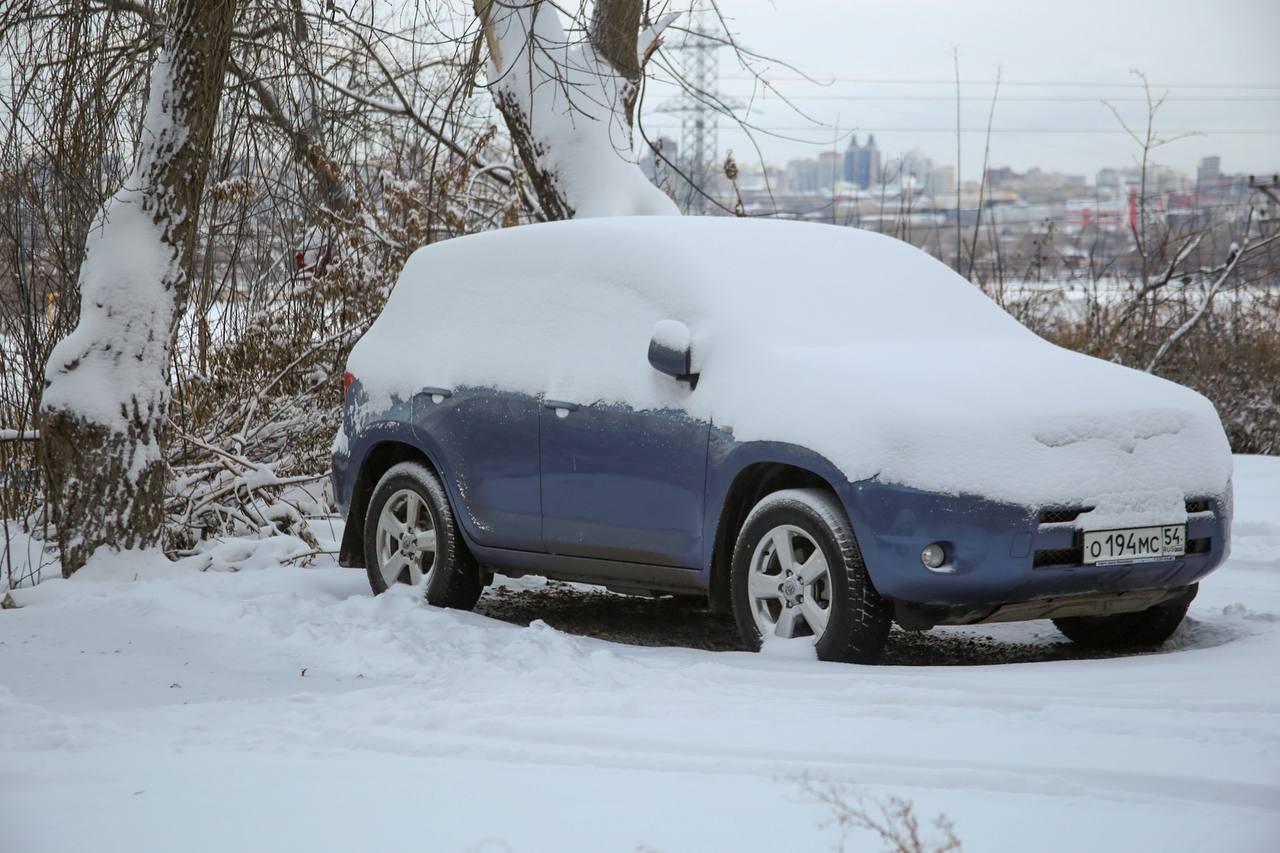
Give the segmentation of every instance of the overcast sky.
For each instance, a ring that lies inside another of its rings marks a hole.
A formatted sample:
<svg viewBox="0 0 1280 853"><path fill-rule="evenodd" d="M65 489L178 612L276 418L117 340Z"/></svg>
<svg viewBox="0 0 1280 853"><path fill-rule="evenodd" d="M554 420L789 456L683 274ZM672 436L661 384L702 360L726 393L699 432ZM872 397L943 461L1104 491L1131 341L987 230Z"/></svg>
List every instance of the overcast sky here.
<svg viewBox="0 0 1280 853"><path fill-rule="evenodd" d="M1156 152L1157 161L1191 173L1202 155L1220 154L1225 172L1280 172L1280 2L1274 0L1080 0L1018 3L986 0L720 0L742 45L791 63L831 83L824 86L795 79L795 73L775 67L770 76L817 125L773 98L756 102L749 115L755 123L810 143L756 136L767 160L779 163L829 147L835 134L874 132L881 148L891 154L917 148L940 162L956 161L953 49L959 49L962 103L961 124L978 132L962 134L964 177L978 176L993 85L998 67L1003 80L995 110L990 163L1024 169L1034 166L1092 176L1101 166L1133 164L1137 149L1102 101L1110 100L1135 127L1145 125L1145 105L1131 69L1140 69L1167 100L1156 120L1158 131L1196 131L1204 135L1173 142ZM678 139L678 117L657 112L669 90L653 87L646 102L646 127ZM752 86L727 50L720 51L721 91L744 97ZM743 135L721 120L720 148L733 147L743 160L750 147Z"/></svg>

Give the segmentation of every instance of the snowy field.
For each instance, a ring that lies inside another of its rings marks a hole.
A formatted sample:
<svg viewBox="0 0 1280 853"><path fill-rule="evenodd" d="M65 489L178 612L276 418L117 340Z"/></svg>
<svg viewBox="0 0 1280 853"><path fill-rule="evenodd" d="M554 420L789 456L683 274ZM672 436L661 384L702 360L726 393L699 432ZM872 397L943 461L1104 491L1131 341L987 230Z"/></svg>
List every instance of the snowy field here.
<svg viewBox="0 0 1280 853"><path fill-rule="evenodd" d="M627 645L422 606L407 589L374 599L360 571L263 564L240 572L197 572L139 554L96 561L75 578L13 592L21 609L0 611L0 851L633 851L821 851L839 847L843 833L801 779L836 785L849 802L912 799L923 822L945 813L968 851L1274 851L1280 848L1280 458L1237 457L1235 542L1232 560L1205 583L1187 624L1161 654L1059 661L1062 639L1049 623L938 630L938 636L965 632L1021 648L1044 647L1044 659L1005 665L859 667L821 663L790 652L760 655ZM876 838L856 831L843 840L847 850L881 850Z"/></svg>

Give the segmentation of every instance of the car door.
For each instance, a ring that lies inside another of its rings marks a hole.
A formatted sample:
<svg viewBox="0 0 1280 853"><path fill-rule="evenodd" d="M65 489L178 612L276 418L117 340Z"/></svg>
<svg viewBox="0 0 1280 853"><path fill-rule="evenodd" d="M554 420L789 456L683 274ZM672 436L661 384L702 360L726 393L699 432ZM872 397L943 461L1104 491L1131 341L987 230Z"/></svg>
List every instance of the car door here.
<svg viewBox="0 0 1280 853"><path fill-rule="evenodd" d="M459 522L476 544L489 547L533 551L542 550L539 480L539 400L531 395L485 388L426 388L414 398L414 416L418 429L434 443Z"/></svg>
<svg viewBox="0 0 1280 853"><path fill-rule="evenodd" d="M540 413L542 508L542 534L545 547L550 553L687 568L700 568L705 479L709 425L675 408L637 410L625 405L546 399Z"/></svg>

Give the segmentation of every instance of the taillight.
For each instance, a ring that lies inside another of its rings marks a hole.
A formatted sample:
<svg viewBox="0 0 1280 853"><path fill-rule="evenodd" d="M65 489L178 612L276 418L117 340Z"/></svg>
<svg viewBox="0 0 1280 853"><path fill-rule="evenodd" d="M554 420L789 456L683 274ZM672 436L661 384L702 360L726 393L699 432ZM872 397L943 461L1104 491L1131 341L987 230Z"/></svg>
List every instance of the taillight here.
<svg viewBox="0 0 1280 853"><path fill-rule="evenodd" d="M349 371L344 371L343 378L343 390L344 394L348 392L355 379L354 375Z"/></svg>

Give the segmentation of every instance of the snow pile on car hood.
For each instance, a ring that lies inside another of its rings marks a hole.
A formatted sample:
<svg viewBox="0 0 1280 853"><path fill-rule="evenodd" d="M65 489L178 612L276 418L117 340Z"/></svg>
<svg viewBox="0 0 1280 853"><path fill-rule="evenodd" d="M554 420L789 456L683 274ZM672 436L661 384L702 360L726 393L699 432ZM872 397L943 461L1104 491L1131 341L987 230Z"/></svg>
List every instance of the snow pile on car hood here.
<svg viewBox="0 0 1280 853"><path fill-rule="evenodd" d="M1231 471L1231 454L1217 415L1207 399L1174 383L1058 348L1030 333L969 283L924 253L897 240L855 229L769 220L637 217L554 223L480 234L427 247L412 256L383 314L352 352L349 366L375 401L409 397L424 387L495 387L579 403L623 403L639 409L678 408L732 429L738 441L765 440L800 444L827 457L851 480L876 479L918 488L1033 504L1152 506L1123 495L1164 496L1161 518L1176 521L1171 495L1212 496L1226 491ZM671 318L689 326L700 380L695 390L653 370L645 358L654 325Z"/></svg>
<svg viewBox="0 0 1280 853"><path fill-rule="evenodd" d="M851 345L819 353L811 350L773 351L774 365L791 365L793 376L806 376L824 389L821 396L803 393L795 383L780 384L771 396L775 406L766 420L731 402L725 409L744 426L734 428L738 440L765 438L784 428L797 441L829 456L851 480L871 479L952 494L971 494L1022 504L1097 507L1091 526L1178 522L1185 519L1184 497L1216 497L1224 492L1231 474L1230 450L1215 410L1204 397L1173 383L1031 339L1025 342L915 344L911 346ZM732 402L744 398L747 387L722 392Z"/></svg>

